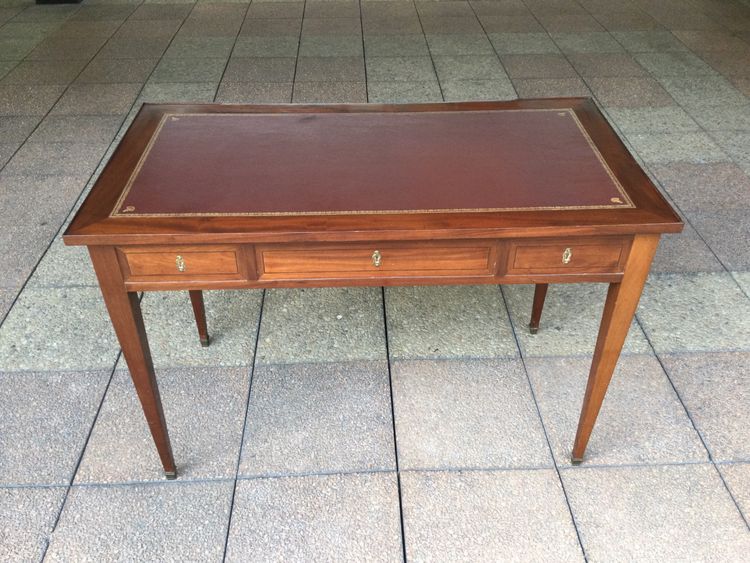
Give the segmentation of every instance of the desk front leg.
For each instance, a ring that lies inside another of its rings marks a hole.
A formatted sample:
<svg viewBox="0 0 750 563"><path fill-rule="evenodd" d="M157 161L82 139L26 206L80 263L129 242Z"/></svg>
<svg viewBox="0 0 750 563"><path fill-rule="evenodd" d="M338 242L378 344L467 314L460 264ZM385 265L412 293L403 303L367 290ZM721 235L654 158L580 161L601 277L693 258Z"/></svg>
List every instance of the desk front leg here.
<svg viewBox="0 0 750 563"><path fill-rule="evenodd" d="M639 235L634 238L621 282L611 283L609 287L585 394L571 459L575 465L582 461L589 439L634 316L659 240L659 235Z"/></svg>
<svg viewBox="0 0 750 563"><path fill-rule="evenodd" d="M121 347L165 472L166 479L175 479L177 473L151 357L137 293L126 290L114 247L92 246L88 248L93 264L110 317Z"/></svg>

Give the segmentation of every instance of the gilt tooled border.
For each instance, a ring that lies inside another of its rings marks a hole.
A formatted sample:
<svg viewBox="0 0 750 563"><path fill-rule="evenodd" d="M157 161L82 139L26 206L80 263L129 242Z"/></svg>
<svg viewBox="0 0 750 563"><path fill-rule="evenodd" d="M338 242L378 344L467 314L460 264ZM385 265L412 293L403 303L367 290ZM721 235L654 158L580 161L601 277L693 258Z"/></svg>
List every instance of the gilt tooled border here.
<svg viewBox="0 0 750 563"><path fill-rule="evenodd" d="M500 212L521 211L570 210L618 209L636 207L609 166L572 108L526 108L522 109L501 110L516 112L554 112L570 115L589 146L610 178L624 201L620 203L608 205L514 207L496 208L423 209L405 210L352 210L330 211L260 212L199 212L177 213L136 213L132 210L121 208L168 118L175 117L231 116L236 117L266 115L253 113L198 113L188 114L166 113L162 117L115 205L109 217L192 217L237 216L260 217L271 216L360 215L398 214L416 214ZM408 114L419 114L431 112L402 112ZM443 113L464 113L459 111L440 112ZM343 113L340 115L359 115L356 113Z"/></svg>

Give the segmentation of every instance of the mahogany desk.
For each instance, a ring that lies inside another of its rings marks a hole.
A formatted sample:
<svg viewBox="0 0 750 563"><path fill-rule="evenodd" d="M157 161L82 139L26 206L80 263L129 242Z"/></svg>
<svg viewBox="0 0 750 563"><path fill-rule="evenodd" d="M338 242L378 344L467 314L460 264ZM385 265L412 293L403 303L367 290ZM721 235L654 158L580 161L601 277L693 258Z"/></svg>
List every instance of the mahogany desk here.
<svg viewBox="0 0 750 563"><path fill-rule="evenodd" d="M235 288L537 283L531 326L536 331L548 283L605 282L609 287L572 455L580 463L638 303L661 233L679 232L683 225L589 99L572 99L412 105L254 106L212 105L144 105L64 236L66 244L87 246L113 323L166 474L175 479L176 471L137 294L147 290L190 290L202 343L209 344L201 290Z"/></svg>

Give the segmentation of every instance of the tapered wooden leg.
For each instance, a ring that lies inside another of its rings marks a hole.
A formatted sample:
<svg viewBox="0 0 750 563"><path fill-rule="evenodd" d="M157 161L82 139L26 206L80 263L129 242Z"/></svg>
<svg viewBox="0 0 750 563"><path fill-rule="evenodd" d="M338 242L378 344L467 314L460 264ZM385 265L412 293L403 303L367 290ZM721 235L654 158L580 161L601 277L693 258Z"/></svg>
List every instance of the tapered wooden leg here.
<svg viewBox="0 0 750 563"><path fill-rule="evenodd" d="M529 325L530 334L536 334L538 331L541 317L549 284L536 284L532 308L531 319Z"/></svg>
<svg viewBox="0 0 750 563"><path fill-rule="evenodd" d="M659 235L639 235L634 239L622 280L618 283L610 283L591 367L572 454L572 460L574 464L582 462L585 450L612 376L639 301L659 239Z"/></svg>
<svg viewBox="0 0 750 563"><path fill-rule="evenodd" d="M107 308L116 334L118 338L147 421L165 472L166 479L176 479L177 473L149 348L137 293L126 291L114 248L110 247L91 246L89 250Z"/></svg>
<svg viewBox="0 0 750 563"><path fill-rule="evenodd" d="M207 326L203 296L203 292L200 290L191 290L189 293L200 339L201 345L205 347L209 346L209 336Z"/></svg>

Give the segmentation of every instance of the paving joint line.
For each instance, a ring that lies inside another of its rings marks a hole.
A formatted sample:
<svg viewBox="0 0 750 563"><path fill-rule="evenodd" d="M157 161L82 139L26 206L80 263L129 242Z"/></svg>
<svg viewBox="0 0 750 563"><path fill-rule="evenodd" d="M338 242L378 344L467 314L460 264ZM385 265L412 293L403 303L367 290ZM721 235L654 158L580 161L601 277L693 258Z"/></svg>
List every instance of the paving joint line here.
<svg viewBox="0 0 750 563"><path fill-rule="evenodd" d="M97 176L101 173L100 168L105 160L111 158L110 150L115 143L119 144L118 137L123 126L130 116L144 89L177 34L198 4L197 1L183 19L159 58L156 64L143 83L128 111L124 113L117 131L100 158L96 166L89 176L87 181L70 207L61 224L52 237L14 297L5 313L0 319L0 328L4 324L13 308L46 255L62 230L68 226L73 212L81 201L87 197ZM55 102L30 133L21 146L25 145L44 120L68 90L117 33L130 19L137 9L144 4L146 0L142 0L110 35L107 39L91 57L74 79L67 85Z"/></svg>
<svg viewBox="0 0 750 563"><path fill-rule="evenodd" d="M307 4L307 0L303 0L303 9L302 16L300 22L300 27L298 39L297 52L295 58L294 70L292 79L291 90L289 101L289 103L293 103L294 99L294 92L296 87L298 66L300 57L301 48L303 31Z"/></svg>
<svg viewBox="0 0 750 563"><path fill-rule="evenodd" d="M362 39L362 58L364 70L365 84L365 97L366 103L370 103L368 82L367 69L367 56L365 44L364 21L363 17L362 4L362 0L357 0L359 12L360 26L360 31Z"/></svg>
<svg viewBox="0 0 750 563"><path fill-rule="evenodd" d="M396 423L395 402L393 391L393 384L391 358L388 331L388 322L385 287L381 285L381 293L385 347L387 362L388 377L392 424L392 431L394 446L394 456L399 504L399 512L401 532L401 539L402 555L404 563L408 560L407 555L403 505L403 495L401 479L401 473L399 465L397 431Z"/></svg>
<svg viewBox="0 0 750 563"><path fill-rule="evenodd" d="M47 112L43 115L39 121L29 133L25 139L0 168L0 173L3 171L17 153L23 148L45 119L49 116L51 112L70 87L80 76L93 59L97 56L109 41L120 29L130 17L130 14L107 38L107 39L81 69L72 80L70 80ZM55 28L51 28L20 60L4 75L0 79L3 79L22 64L27 61L28 56L51 35L53 35L76 14L81 10L82 5L78 4L75 10L70 13L67 18L60 20ZM3 24L0 28L1 29L31 6L27 6L12 18ZM54 60L30 60L27 62L59 62ZM28 84L33 87L38 86L56 85L56 84ZM141 0L137 7L141 7L145 0ZM22 24L31 22L15 22ZM39 117L34 114L29 117ZM0 326L1 324L4 319L0 319ZM17 85L25 85L23 82ZM56 176L54 173L49 176ZM132 14L137 8L130 13Z"/></svg>
<svg viewBox="0 0 750 563"><path fill-rule="evenodd" d="M640 320L636 317L636 321L644 334L646 339L656 358L665 376L669 382L676 396L706 452L709 462L718 475L724 487L731 499L746 527L750 532L750 522L741 509L739 504L714 460L713 455L703 435L700 431L691 414L683 398L668 371L661 358L655 349L651 340L641 324Z"/></svg>
<svg viewBox="0 0 750 563"><path fill-rule="evenodd" d="M88 446L95 426L98 420L105 401L116 373L118 364L122 356L122 349L119 349L103 392L85 439L69 482L66 487L65 493L53 525L45 539L45 545L41 560L43 561L50 544L50 540L57 528L68 500L71 490L76 487L75 482L76 477ZM143 300L143 293L140 293L138 297L139 303Z"/></svg>
<svg viewBox="0 0 750 563"><path fill-rule="evenodd" d="M217 83L217 87L212 100L215 104L218 96L218 93L225 76L226 71L231 60L243 27L246 21L249 10L253 0L251 0L245 9L240 26L239 26L233 43L229 53L220 78Z"/></svg>
<svg viewBox="0 0 750 563"><path fill-rule="evenodd" d="M94 428L100 414L123 351L120 349L110 371L110 375L80 453L69 483L52 527L44 539L45 543L41 559L45 559L52 537L58 526L67 503L71 490ZM90 178L73 203L61 225L57 230L13 300L6 313L0 321L0 327L4 323L21 294L26 288L29 281L60 232L68 223L69 216L85 193L89 184L106 157L108 151L117 138L116 134L89 177ZM65 88L52 106L39 122L26 139L22 145L26 143L39 126L70 87L100 53L118 31L122 28L132 15L144 2L142 0L138 5L120 24L93 55L76 76ZM145 85L146 79L130 109L123 117L120 123L120 129L129 115ZM180 25L180 29L195 7L196 3ZM143 300L143 293L139 293L139 301ZM173 41L174 35L169 43ZM149 76L153 74L153 69Z"/></svg>
<svg viewBox="0 0 750 563"><path fill-rule="evenodd" d="M445 97L440 77L439 77L430 45L425 32L424 28L419 11L416 4L416 0L411 0L410 4L414 7L424 40L427 47L428 53L435 77L440 93L442 101L445 102Z"/></svg>
<svg viewBox="0 0 750 563"><path fill-rule="evenodd" d="M589 558L577 524L574 512L570 502L569 496L552 447L549 436L541 411L521 349L521 345L505 294L502 285L497 286L506 313L516 345L519 351L519 356L526 380L545 439L550 457L559 482L561 487L571 522L573 526L584 561L588 562Z"/></svg>
<svg viewBox="0 0 750 563"><path fill-rule="evenodd" d="M122 354L120 350L113 366L110 371L109 377L93 418L90 425L83 445L82 446L68 484L67 484L63 498L53 524L45 539L45 545L41 558L42 562L45 558L54 534L57 529L68 501L76 477L83 459L95 426L101 412L102 408L115 375L117 364Z"/></svg>
<svg viewBox="0 0 750 563"><path fill-rule="evenodd" d="M263 314L265 305L266 289L263 289L261 295L261 301L259 309L255 341L253 352L253 363L250 369L246 403L238 454L235 468L234 483L230 500L229 513L227 524L222 561L226 561L228 544L230 535L232 519L239 477L239 472L245 440L245 436L250 409L250 405L253 382L257 363L258 351Z"/></svg>
<svg viewBox="0 0 750 563"><path fill-rule="evenodd" d="M510 74L494 44L491 40L484 25L476 12L472 2L467 0L467 3L475 17L492 49L504 72L506 77L512 88L515 95L515 99L520 99L520 97L517 89L511 78Z"/></svg>

